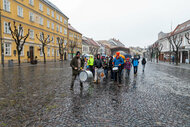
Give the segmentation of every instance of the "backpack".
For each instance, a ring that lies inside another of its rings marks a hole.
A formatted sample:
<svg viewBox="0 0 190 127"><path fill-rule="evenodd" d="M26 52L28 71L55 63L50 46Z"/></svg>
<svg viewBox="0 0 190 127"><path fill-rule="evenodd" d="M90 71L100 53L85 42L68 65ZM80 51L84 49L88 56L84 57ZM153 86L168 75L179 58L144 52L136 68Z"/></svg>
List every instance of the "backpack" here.
<svg viewBox="0 0 190 127"><path fill-rule="evenodd" d="M133 62L133 66L138 66L138 60L134 60Z"/></svg>

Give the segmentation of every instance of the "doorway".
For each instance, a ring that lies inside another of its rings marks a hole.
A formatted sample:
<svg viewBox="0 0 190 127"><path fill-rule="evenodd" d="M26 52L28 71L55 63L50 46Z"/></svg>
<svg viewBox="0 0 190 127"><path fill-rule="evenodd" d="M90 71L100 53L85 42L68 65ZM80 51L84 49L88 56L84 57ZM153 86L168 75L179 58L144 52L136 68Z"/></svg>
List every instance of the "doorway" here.
<svg viewBox="0 0 190 127"><path fill-rule="evenodd" d="M34 60L34 47L32 46L29 47L30 58L30 62L31 64Z"/></svg>

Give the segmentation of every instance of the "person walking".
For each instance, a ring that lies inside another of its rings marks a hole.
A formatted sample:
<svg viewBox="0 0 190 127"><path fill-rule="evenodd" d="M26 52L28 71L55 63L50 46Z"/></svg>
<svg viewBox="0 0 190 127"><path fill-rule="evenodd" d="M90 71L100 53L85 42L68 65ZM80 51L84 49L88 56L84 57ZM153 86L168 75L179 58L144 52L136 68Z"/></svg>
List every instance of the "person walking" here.
<svg viewBox="0 0 190 127"><path fill-rule="evenodd" d="M98 77L98 73L97 75L98 69L100 69L102 66L102 62L100 58L100 54L97 54L97 57L95 61L94 62L95 71L94 82L98 83L99 82Z"/></svg>
<svg viewBox="0 0 190 127"><path fill-rule="evenodd" d="M146 59L144 57L141 62L143 67L143 72L144 72L146 61Z"/></svg>
<svg viewBox="0 0 190 127"><path fill-rule="evenodd" d="M135 55L134 58L132 61L132 62L134 69L134 75L137 75L138 67L139 62L137 57Z"/></svg>
<svg viewBox="0 0 190 127"><path fill-rule="evenodd" d="M87 63L88 63L89 69L92 73L94 77L94 68L93 67L94 63L94 59L92 55L91 55Z"/></svg>
<svg viewBox="0 0 190 127"><path fill-rule="evenodd" d="M113 63L112 65L113 61L113 56L110 56L109 64L109 68L111 73L111 80L115 79L114 78L113 72L112 67L113 69Z"/></svg>
<svg viewBox="0 0 190 127"><path fill-rule="evenodd" d="M80 58L80 53L81 52L77 51L76 56L71 60L70 65L72 68L72 78L70 90L73 90L74 85L74 81L75 81L77 76L78 76L84 65L84 61ZM83 87L83 85L81 81L80 80L80 84L81 90Z"/></svg>
<svg viewBox="0 0 190 127"><path fill-rule="evenodd" d="M123 57L122 59L120 56L120 52L116 52L116 56L113 61L114 68L115 67L119 68L118 69L118 71L114 72L115 82L117 82L117 75L119 78L119 87L121 83L121 78L122 66L124 63Z"/></svg>
<svg viewBox="0 0 190 127"><path fill-rule="evenodd" d="M124 64L125 73L126 75L125 76L126 78L129 77L131 68L131 64L129 56L127 59L126 57L126 62Z"/></svg>

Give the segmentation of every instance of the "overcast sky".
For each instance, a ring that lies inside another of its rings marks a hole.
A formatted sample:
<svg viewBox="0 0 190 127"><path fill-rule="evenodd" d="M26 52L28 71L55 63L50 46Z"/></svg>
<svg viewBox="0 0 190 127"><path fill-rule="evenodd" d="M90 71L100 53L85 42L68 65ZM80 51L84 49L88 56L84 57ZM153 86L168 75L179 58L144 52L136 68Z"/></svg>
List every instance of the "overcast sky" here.
<svg viewBox="0 0 190 127"><path fill-rule="evenodd" d="M137 46L144 47L149 45L153 43L157 40L157 36L160 31L167 32L171 32L171 26L173 26L173 29L178 25L190 19L190 0L49 0L53 3L68 17L69 17L69 21L74 28L75 28L85 36L92 38L95 40L107 40L114 37L114 38L118 39L127 46Z"/></svg>

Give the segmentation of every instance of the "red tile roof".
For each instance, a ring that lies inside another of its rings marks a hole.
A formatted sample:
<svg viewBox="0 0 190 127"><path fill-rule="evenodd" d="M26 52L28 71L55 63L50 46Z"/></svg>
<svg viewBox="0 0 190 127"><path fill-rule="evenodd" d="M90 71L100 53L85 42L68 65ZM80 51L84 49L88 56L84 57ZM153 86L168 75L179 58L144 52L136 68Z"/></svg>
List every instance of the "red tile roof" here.
<svg viewBox="0 0 190 127"><path fill-rule="evenodd" d="M185 31L190 30L190 20L187 21L183 23L178 25L173 32L173 34L177 34Z"/></svg>

